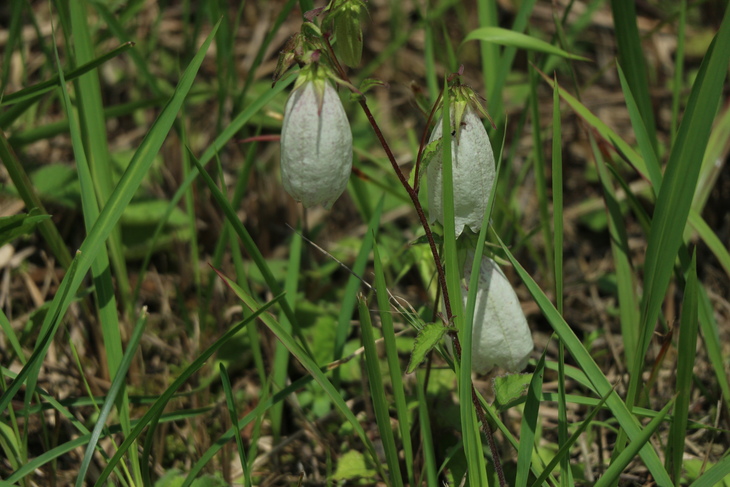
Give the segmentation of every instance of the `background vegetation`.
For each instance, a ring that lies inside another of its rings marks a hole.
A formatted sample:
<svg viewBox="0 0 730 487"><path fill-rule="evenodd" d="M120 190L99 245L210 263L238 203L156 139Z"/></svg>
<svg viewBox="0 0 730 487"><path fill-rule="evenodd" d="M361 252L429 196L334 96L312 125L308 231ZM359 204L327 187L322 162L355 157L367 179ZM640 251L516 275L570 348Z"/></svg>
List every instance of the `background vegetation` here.
<svg viewBox="0 0 730 487"><path fill-rule="evenodd" d="M498 462L479 433L464 384L448 356L433 352L414 374L404 373L418 328L439 320L434 266L415 213L360 107L342 90L355 141L355 166L347 191L331 211L302 209L280 187L278 150L277 135L293 73L271 85L278 51L301 26L302 12L323 4L306 1L16 1L0 4L0 148L2 192L0 199L0 328L0 479L9 485L171 485L370 485L460 485L467 469L469 485L499 484L494 464L502 465L509 485L698 485L730 484L730 254L730 175L726 168L730 137L727 73L730 56L730 14L726 2L371 1L364 22L364 56L360 67L349 71L355 85L372 76L388 84L367 92L368 102L401 167L408 173L415 162L427 115L447 75L464 65L464 80L485 98L495 126L489 131L500 167L486 252L495 254L518 291L533 332L536 351L525 374L473 378L495 437ZM589 60L567 60L534 39ZM372 286L389 291L375 294L345 267Z"/></svg>

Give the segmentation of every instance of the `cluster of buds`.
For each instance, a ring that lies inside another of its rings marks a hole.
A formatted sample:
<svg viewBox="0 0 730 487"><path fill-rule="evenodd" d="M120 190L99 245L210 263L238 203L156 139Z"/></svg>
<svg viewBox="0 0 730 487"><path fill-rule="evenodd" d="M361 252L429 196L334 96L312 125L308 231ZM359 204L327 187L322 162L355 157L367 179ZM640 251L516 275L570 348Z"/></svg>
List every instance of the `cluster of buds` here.
<svg viewBox="0 0 730 487"><path fill-rule="evenodd" d="M451 146L454 213L457 242L462 248L472 246L474 233L480 232L496 175L494 155L489 138L479 115L488 116L475 93L468 87L458 84L449 89L451 130L454 137ZM484 255L479 266L479 276L471 341L472 351L472 371L482 374L496 366L510 372L517 372L524 369L534 345L526 319L517 296L510 283L495 261ZM430 158L427 169L429 218L432 222L444 223L442 148L442 117L436 124L429 141L436 149ZM466 308L468 289L474 255L473 250L468 250L466 261L462 270L462 299Z"/></svg>
<svg viewBox="0 0 730 487"><path fill-rule="evenodd" d="M282 53L275 74L276 80L295 62L301 67L299 76L285 107L281 136L281 170L283 186L290 195L306 207L321 205L328 209L346 188L352 168L352 134L344 108L332 83L347 84L334 73L342 72L337 57L349 66L358 65L362 51L362 34L359 21L364 5L362 0L333 0L328 7L308 13L308 17L325 12L325 23L332 23L335 35L334 51L314 22L305 22L303 32L294 37ZM481 118L488 115L475 92L457 81L449 89L451 131L454 136L451 146L456 238L462 249L467 249L481 228L496 174L493 150ZM473 371L482 374L497 366L508 371L519 371L524 367L533 348L530 332L518 299L505 275L492 259L483 256L480 265L472 338ZM427 170L429 212L431 222L444 223L442 144L442 118L431 132ZM471 250L461 274L465 283L469 281L474 254ZM462 297L466 302L468 290L462 285Z"/></svg>

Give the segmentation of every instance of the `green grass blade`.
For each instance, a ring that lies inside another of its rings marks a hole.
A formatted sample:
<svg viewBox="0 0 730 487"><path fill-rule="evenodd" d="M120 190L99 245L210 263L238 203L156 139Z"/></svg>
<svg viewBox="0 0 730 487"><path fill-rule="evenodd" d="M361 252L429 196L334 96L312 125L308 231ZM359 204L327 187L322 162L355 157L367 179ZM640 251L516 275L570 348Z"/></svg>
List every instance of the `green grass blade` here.
<svg viewBox="0 0 730 487"><path fill-rule="evenodd" d="M34 100L60 85L60 76L54 76L48 80L31 86L11 94L5 95L0 103L0 107L18 103L21 102ZM121 54L134 46L134 42L127 42L107 53L64 74L65 81L71 81L92 70L111 59ZM4 124L8 124L11 120L3 120Z"/></svg>
<svg viewBox="0 0 730 487"><path fill-rule="evenodd" d="M76 292L95 258L99 248L103 244L133 196L161 146L174 121L177 114L189 91L212 38L208 37L184 73L174 94L138 148L128 167L93 227L88 234L71 265L74 266L74 273L69 271L61 283L42 325L39 336L44 337L36 346L33 354L19 375L17 380L0 396L0 411L4 410L23 384L31 370L37 370L46 354L47 348Z"/></svg>
<svg viewBox="0 0 730 487"><path fill-rule="evenodd" d="M546 348L538 362L532 376L528 390L521 423L519 445L518 449L516 478L514 484L517 487L526 487L531 469L533 451L535 447L536 430L543 384Z"/></svg>
<svg viewBox="0 0 730 487"><path fill-rule="evenodd" d="M259 421L272 406L282 401L288 396L301 389L313 380L313 376L305 376L294 382L281 391L272 396L264 395L256 407L219 437L191 468L185 480L180 487L190 487L195 481L197 476L212 458L244 428L252 422ZM249 453L249 459L255 456Z"/></svg>
<svg viewBox="0 0 730 487"><path fill-rule="evenodd" d="M552 167L553 233L554 244L553 271L557 311L562 317L564 304L563 253L563 237L564 233L563 220L563 188L562 133L559 87L555 79L553 93ZM558 375L558 441L560 445L568 445L568 425L565 384L565 347L563 342L559 340ZM573 483L572 471L570 467L570 455L566 454L559 456L561 469L560 484L564 487L570 487Z"/></svg>
<svg viewBox="0 0 730 487"><path fill-rule="evenodd" d="M539 211L539 219L542 232L544 251L544 258L538 259L538 264L544 261L545 265L539 264L550 278L555 266L552 260L554 258L553 243L550 221L546 173L546 165L541 128L540 105L537 86L538 82L538 73L532 68L529 73L529 109L531 114L533 154L532 153L533 171L535 179L535 187ZM534 65L534 56L529 52L528 58Z"/></svg>
<svg viewBox="0 0 730 487"><path fill-rule="evenodd" d="M640 151L645 162L652 186L654 190L654 194L658 194L660 190L662 178L661 166L655 151L655 147L656 139L653 140L644 121L639 107L634 97L621 65L617 63L617 70L626 101L628 111Z"/></svg>
<svg viewBox="0 0 730 487"><path fill-rule="evenodd" d="M681 478L685 441L694 373L693 368L695 363L698 325L698 288L696 262L696 251L693 256L691 265L686 283L680 319L680 325L677 352L676 383L675 390L677 395L669 437L667 441L666 466L675 483L679 485Z"/></svg>
<svg viewBox="0 0 730 487"><path fill-rule="evenodd" d="M203 163L192 156L192 160L196 166L198 172L206 183L214 198L239 237L245 249L263 275L265 281L274 294L281 294L283 291L281 287L271 271L268 264L247 230L240 221L231 205L212 179L203 166ZM283 300L280 304L291 324L298 323L293 310L288 301ZM300 332L299 327L293 326L293 330L297 335L305 349L309 352L307 343Z"/></svg>
<svg viewBox="0 0 730 487"><path fill-rule="evenodd" d="M307 352L281 326L271 315L265 314L260 317L263 322L297 359L313 378L322 388L339 411L346 418L362 441L372 458L383 478L386 478L379 462L377 454L373 444L367 436L357 419L347 405L344 400ZM245 293L233 282L219 273L221 277L236 294L248 307L255 309L257 304L253 298Z"/></svg>
<svg viewBox="0 0 730 487"><path fill-rule="evenodd" d="M576 114L584 120L591 128L595 129L596 135L610 144L622 158L629 164L645 179L651 180L648 169L645 162L641 156L612 129L597 117L577 99L565 90L561 88L560 93L561 98L574 110ZM555 83L552 79L543 76L546 81L553 87Z"/></svg>
<svg viewBox="0 0 730 487"><path fill-rule="evenodd" d="M620 321L626 361L629 371L636 360L635 351L639 338L639 303L636 288L636 282L630 257L629 241L626 222L624 218L611 181L611 175L593 136L589 135L590 142L603 193L603 198L607 213L611 247L616 273Z"/></svg>
<svg viewBox="0 0 730 487"><path fill-rule="evenodd" d="M235 400L229 376L225 364L221 363L219 364L221 379L225 394L227 407L230 417L231 423L236 427L238 423L238 417ZM235 435L236 445L244 476L244 486L248 487L253 485L251 479L250 473L246 459L245 451L241 434L240 433Z"/></svg>
<svg viewBox="0 0 730 487"><path fill-rule="evenodd" d="M389 468L390 480L385 479L388 485L403 486L403 481L401 477L397 450L390 420L389 405L385 395L385 390L381 374L379 358L377 352L374 333L367 301L364 296L360 295L358 301L358 308L361 327L362 340L365 351L365 362L371 396L377 424L385 455L386 462Z"/></svg>
<svg viewBox="0 0 730 487"><path fill-rule="evenodd" d="M289 246L289 257L284 287L285 298L291 309L294 309L301 269L302 247L302 235L296 231ZM281 342L277 342L275 346L273 367L272 382L273 387L279 390L285 387L288 374L290 353ZM270 419L275 439L278 440L281 432L281 424L283 413L283 403L278 403L272 407ZM279 323L287 333L291 333L292 327L298 325L289 320L284 312L279 318Z"/></svg>
<svg viewBox="0 0 730 487"><path fill-rule="evenodd" d="M462 42L476 40L533 51L540 52L546 54L559 56L568 59L583 61L590 61L587 58L569 53L553 45L534 37L519 32L498 27L483 27L474 30L467 35Z"/></svg>
<svg viewBox="0 0 730 487"><path fill-rule="evenodd" d="M596 415L603 407L609 396L612 392L602 398L595 404L593 408L570 437L566 436L565 441L559 441L560 447L553 458L543 470L533 483L531 487L538 487L545 482L558 463L569 463L570 457L570 448L576 443L579 438L591 424ZM561 477L570 477L572 480L572 474L566 475L564 474L570 471L568 466L568 470L561 471ZM562 400L559 393L558 400ZM543 400L547 399L543 394ZM561 479L561 485L565 484Z"/></svg>
<svg viewBox="0 0 730 487"><path fill-rule="evenodd" d="M691 210L689 214L688 222L704 242L716 258L725 271L728 276L730 276L730 253L727 247L721 240L704 219L695 210Z"/></svg>
<svg viewBox="0 0 730 487"><path fill-rule="evenodd" d="M439 487L438 476L436 470L436 456L434 446L429 414L427 398L425 392L425 371L421 370L416 370L417 388L418 408L421 444L423 455L423 459L426 477L426 483L428 487Z"/></svg>
<svg viewBox="0 0 730 487"><path fill-rule="evenodd" d="M730 379L725 370L725 360L719 334L719 327L714 315L714 310L704 287L700 287L700 296L699 319L702 335L710 362L717 378L717 383L723 397L725 403L726 411L730 411Z"/></svg>
<svg viewBox="0 0 730 487"><path fill-rule="evenodd" d="M398 352L396 345L392 309L386 284L384 271L377 245L373 247L373 256L376 287L376 294L381 322L381 326L385 349L393 392L401 439L402 447L408 478L409 485L415 485L413 469L413 450L411 442L409 413L407 405Z"/></svg>
<svg viewBox="0 0 730 487"><path fill-rule="evenodd" d="M611 0L611 5L618 48L620 64L624 67L630 91L635 95L641 117L645 123L652 147L657 148L656 128L650 94L646 67L644 61L644 54L638 30L635 2L631 0Z"/></svg>
<svg viewBox="0 0 730 487"><path fill-rule="evenodd" d="M728 476L730 476L730 455L726 454L723 458L690 485L690 487L712 487L717 485L724 481L726 481Z"/></svg>
<svg viewBox="0 0 730 487"><path fill-rule="evenodd" d="M687 20L687 0L679 0L679 16L677 20L677 45L674 58L674 70L672 96L672 105L670 129L670 139L673 144L675 142L679 118L680 101L682 94L684 67L685 56L684 55L686 39L685 33Z"/></svg>
<svg viewBox="0 0 730 487"><path fill-rule="evenodd" d="M714 115L720 102L730 56L730 6L726 11L720 28L703 61L692 89L685 113L668 161L662 186L657 202L647 246L644 276L644 292L642 303L639 347L636 353L636 360L632 370L627 399L630 406L634 404L641 381L641 371L643 367L643 358L647 350L672 272L676 256L682 241L682 234L686 224L696 185L702 159L710 134Z"/></svg>
<svg viewBox="0 0 730 487"><path fill-rule="evenodd" d="M0 158L21 198L24 202L28 210L36 208L43 214L48 214L36 192L22 164L18 159L3 131L0 129ZM54 256L64 268L69 268L72 259L62 237L51 219L39 223L39 230Z"/></svg>
<svg viewBox="0 0 730 487"><path fill-rule="evenodd" d="M160 416L175 392L198 370L205 365L206 361L228 341L232 338L246 326L264 313L269 308L281 299L284 295L279 295L262 306L255 309L252 315L230 329L203 351L199 355L191 364L187 366L173 382L155 401L145 414L139 419L131 433L124 440L115 454L101 473L94 486L99 487L104 486L106 480L122 457L142 432L155 418Z"/></svg>
<svg viewBox="0 0 730 487"><path fill-rule="evenodd" d="M117 375L115 376L101 410L85 451L84 457L80 467L75 486L80 487L84 485L84 481L99 439L108 417L119 393L123 391L125 386L126 374L137 351L138 346L145 328L147 317L146 310L142 310L124 354L118 368Z"/></svg>
<svg viewBox="0 0 730 487"><path fill-rule="evenodd" d="M611 393L612 388L608 380L570 327L565 321L529 274L523 268L499 237L495 235L501 247L535 300L543 314L564 343L569 352L579 365L589 380L597 394L602 397L610 394L606 402L609 408L633 442L637 440L642 431L637 420L630 412L626 405L615 392ZM648 442L638 452L659 486L669 486L673 485L656 452Z"/></svg>
<svg viewBox="0 0 730 487"><path fill-rule="evenodd" d="M668 402L665 406L636 437L629 444L608 467L604 473L593 486L596 487L605 487L617 482L621 473L631 461L633 461L637 454L648 445L650 437L654 433L664 420L674 401L674 400ZM655 479L660 486L660 479ZM664 485L673 485L671 482Z"/></svg>

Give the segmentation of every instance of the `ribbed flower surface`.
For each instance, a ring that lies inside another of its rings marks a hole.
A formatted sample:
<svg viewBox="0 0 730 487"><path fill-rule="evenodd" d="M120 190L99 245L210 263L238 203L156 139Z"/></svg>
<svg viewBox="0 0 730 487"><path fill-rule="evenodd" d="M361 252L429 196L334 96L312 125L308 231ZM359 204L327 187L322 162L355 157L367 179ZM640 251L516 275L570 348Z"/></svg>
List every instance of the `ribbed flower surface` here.
<svg viewBox="0 0 730 487"><path fill-rule="evenodd" d="M452 176L454 191L454 203L456 238L460 235L466 225L476 234L480 231L482 219L487 208L489 196L495 175L495 161L490 141L480 118L472 108L467 106L461 121L459 139L452 138ZM437 221L443 225L444 218L442 188L442 152L438 152L434 157L427 169L429 205L429 213L431 222ZM431 135L429 143L442 138L442 121L440 118ZM453 124L454 115L452 110L451 119Z"/></svg>
<svg viewBox="0 0 730 487"><path fill-rule="evenodd" d="M320 80L306 82L292 92L286 104L281 136L281 169L283 186L290 195L306 207L310 207L320 204L329 209L337 198L345 191L351 171L353 149L351 129L339 96L329 82Z"/></svg>
<svg viewBox="0 0 730 487"><path fill-rule="evenodd" d="M482 374L496 366L510 372L518 372L524 369L534 346L532 337L518 298L512 286L496 262L489 258L483 256L480 265L478 286L472 336L472 371ZM469 251L464 270L465 282L469 283L474 253ZM466 308L468 290L462 286L462 297Z"/></svg>

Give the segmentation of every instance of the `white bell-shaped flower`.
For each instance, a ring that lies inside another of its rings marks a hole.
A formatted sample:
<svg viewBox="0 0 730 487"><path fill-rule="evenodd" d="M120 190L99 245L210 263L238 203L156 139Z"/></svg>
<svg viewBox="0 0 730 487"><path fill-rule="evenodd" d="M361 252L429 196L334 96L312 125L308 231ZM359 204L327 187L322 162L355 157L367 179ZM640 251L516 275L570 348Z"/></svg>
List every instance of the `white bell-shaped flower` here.
<svg viewBox="0 0 730 487"><path fill-rule="evenodd" d="M451 107L452 133L456 134L452 141L452 176L454 192L455 230L457 239L466 225L477 234L480 230L482 221L487 208L490 193L495 176L495 161L490 141L481 119L469 103L456 101ZM443 225L444 219L442 187L442 148L440 148L433 157L427 169L429 212L431 222L437 221ZM436 141L442 137L442 119L440 118L432 132L429 143ZM456 118L460 118L459 130L454 130ZM456 117L454 111L454 105L457 105Z"/></svg>
<svg viewBox="0 0 730 487"><path fill-rule="evenodd" d="M534 346L532 336L518 298L512 286L496 262L483 255L480 265L472 334L472 370L477 373L484 374L496 366L510 372L518 372L524 369ZM464 269L464 281L462 285L462 296L465 308L468 294L467 286L470 280L474 252L469 250ZM464 337L462 338L462 346L466 346Z"/></svg>
<svg viewBox="0 0 730 487"><path fill-rule="evenodd" d="M306 207L310 207L320 204L329 209L337 198L345 191L351 171L353 154L352 143L352 135L348 119L336 90L324 79L305 79L291 94L286 104L281 135L281 169L283 186L290 195Z"/></svg>

